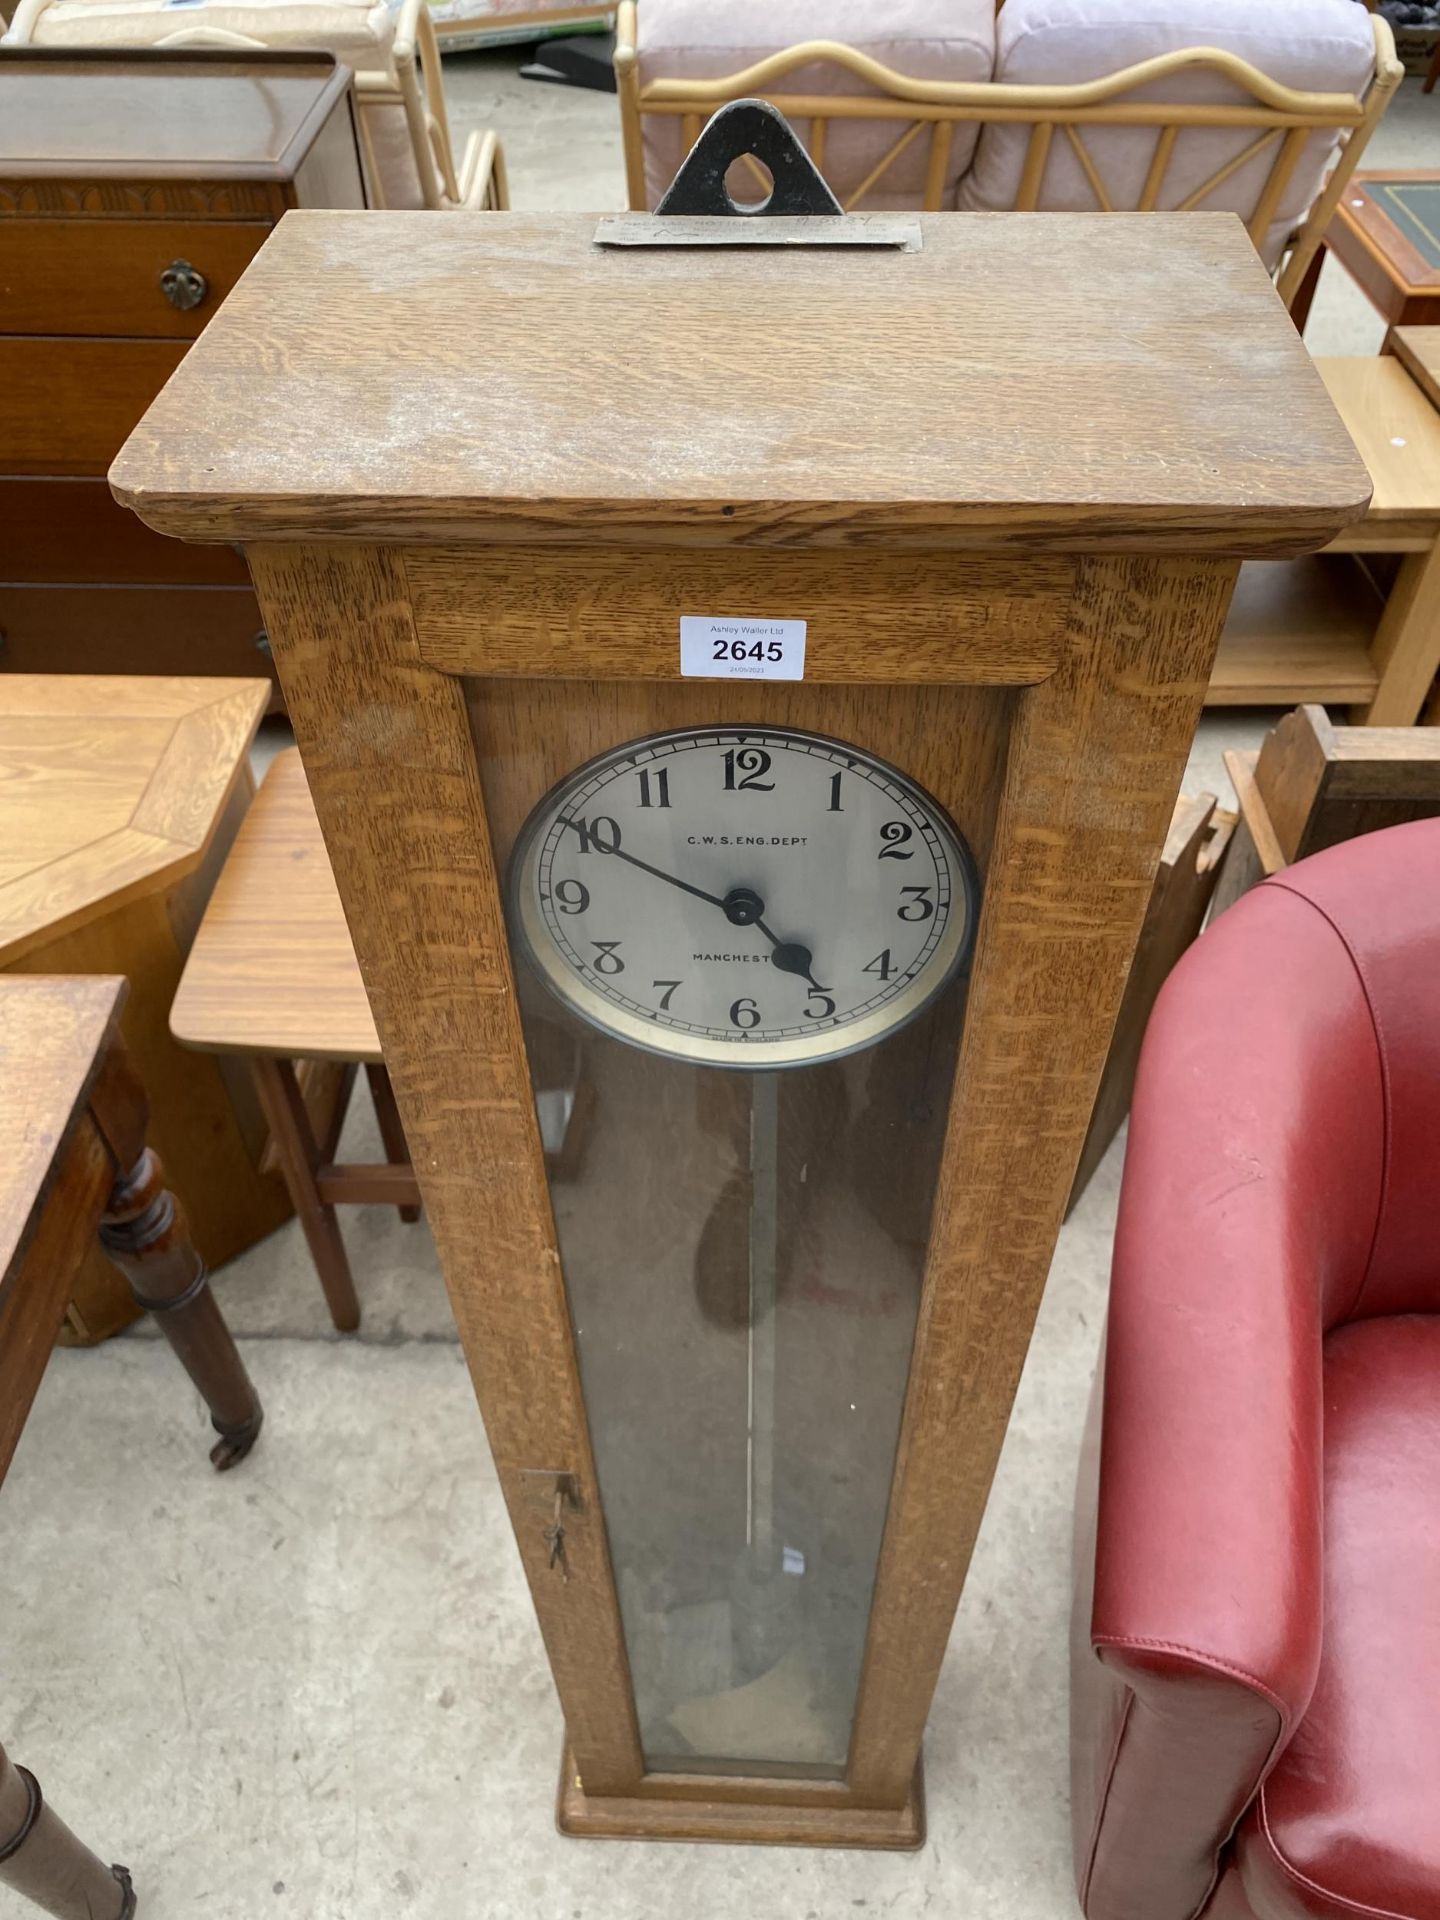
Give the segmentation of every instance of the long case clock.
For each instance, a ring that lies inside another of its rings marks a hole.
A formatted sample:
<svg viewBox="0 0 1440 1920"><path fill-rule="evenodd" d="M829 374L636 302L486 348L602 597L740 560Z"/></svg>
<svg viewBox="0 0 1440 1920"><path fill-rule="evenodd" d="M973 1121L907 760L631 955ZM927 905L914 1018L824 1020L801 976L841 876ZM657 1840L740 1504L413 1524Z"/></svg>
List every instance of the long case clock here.
<svg viewBox="0 0 1440 1920"><path fill-rule="evenodd" d="M1240 224L1228 216L928 216L862 237L801 218L779 243L717 245L704 217L629 229L585 215L292 214L282 223L134 435L111 474L118 497L164 533L244 543L371 1000L567 1724L559 1819L569 1833L905 1847L922 1837L921 1738L1121 993L1240 561L1319 548L1364 509L1369 482Z"/></svg>

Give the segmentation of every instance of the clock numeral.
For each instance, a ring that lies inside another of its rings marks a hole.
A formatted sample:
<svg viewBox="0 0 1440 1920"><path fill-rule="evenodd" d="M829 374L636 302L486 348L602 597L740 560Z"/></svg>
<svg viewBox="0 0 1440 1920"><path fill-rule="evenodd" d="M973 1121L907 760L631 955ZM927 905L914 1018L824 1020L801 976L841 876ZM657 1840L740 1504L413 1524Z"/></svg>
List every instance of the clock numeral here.
<svg viewBox="0 0 1440 1920"><path fill-rule="evenodd" d="M757 747L726 751L724 757L725 776L724 791L752 790L765 792L774 791L774 783L764 781L763 776L771 770L772 762L770 755Z"/></svg>
<svg viewBox="0 0 1440 1920"><path fill-rule="evenodd" d="M667 767L656 771L654 778L654 796L652 800L652 778L649 770L639 770L638 775L640 790L639 806L647 810L653 806L662 809L669 809L670 803Z"/></svg>
<svg viewBox="0 0 1440 1920"><path fill-rule="evenodd" d="M887 981L896 970L892 962L890 949L885 949L870 962L862 968L863 972L877 975L882 982Z"/></svg>
<svg viewBox="0 0 1440 1920"><path fill-rule="evenodd" d="M753 999L741 997L734 1002L729 1011L729 1020L731 1025L742 1030L748 1031L759 1025L761 1018L760 1011Z"/></svg>
<svg viewBox="0 0 1440 1920"><path fill-rule="evenodd" d="M898 917L905 921L916 922L928 920L935 913L935 903L930 899L931 888L927 886L906 886L901 889L902 894L913 897L898 909Z"/></svg>
<svg viewBox="0 0 1440 1920"><path fill-rule="evenodd" d="M913 830L907 822L900 820L890 820L880 829L880 836L883 844L877 855L881 860L886 858L907 860L913 857L913 851L900 851L913 836Z"/></svg>
<svg viewBox="0 0 1440 1920"><path fill-rule="evenodd" d="M660 1001L660 1011L668 1011L674 993L684 983L679 980L663 980L657 979L652 981L652 988L657 989L661 988L665 989Z"/></svg>
<svg viewBox="0 0 1440 1920"><path fill-rule="evenodd" d="M822 989L817 987L810 987L807 992L811 1001L819 1000L820 1004L807 1006L804 1011L805 1017L817 1019L825 1019L834 1016L836 1003L833 998Z"/></svg>
<svg viewBox="0 0 1440 1920"><path fill-rule="evenodd" d="M560 911L568 915L582 914L591 902L588 888L579 879L564 879L555 886L554 893Z"/></svg>
<svg viewBox="0 0 1440 1920"><path fill-rule="evenodd" d="M616 941L595 941L591 943L597 951L597 957L593 963L595 970L604 975L614 976L624 971L625 964L616 950L622 942Z"/></svg>
<svg viewBox="0 0 1440 1920"><path fill-rule="evenodd" d="M830 799L827 811L839 812L844 810L841 804L840 797L842 777L842 771L838 770L831 776L830 789Z"/></svg>
<svg viewBox="0 0 1440 1920"><path fill-rule="evenodd" d="M578 817L569 819L565 822L574 828L580 840L580 851L587 853L594 851L609 852L617 851L621 843L621 832L618 824L612 817L598 816L590 822Z"/></svg>

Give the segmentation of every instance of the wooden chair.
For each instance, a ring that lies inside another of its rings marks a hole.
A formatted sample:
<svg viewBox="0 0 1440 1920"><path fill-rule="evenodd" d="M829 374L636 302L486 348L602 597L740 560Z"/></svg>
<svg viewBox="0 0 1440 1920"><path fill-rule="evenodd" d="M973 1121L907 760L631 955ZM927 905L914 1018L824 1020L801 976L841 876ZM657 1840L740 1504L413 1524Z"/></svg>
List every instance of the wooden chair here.
<svg viewBox="0 0 1440 1920"><path fill-rule="evenodd" d="M19 0L6 44L46 46L130 46L238 48L319 47L332 52L353 70L358 113L357 122L371 206L460 212L508 208L508 186L502 147L494 130L473 130L457 163L447 115L438 42L426 0L404 0L396 17L374 0L300 0L264 9L236 0L193 0L178 14L168 0Z"/></svg>
<svg viewBox="0 0 1440 1920"><path fill-rule="evenodd" d="M300 1220L336 1329L354 1331L362 1316L335 1208L344 1204L392 1204L406 1221L418 1219L420 1200L371 1013L297 751L278 756L262 782L205 911L173 1003L170 1029L180 1043L206 1053L243 1055L250 1063L271 1134L272 1148ZM360 1065L366 1070L387 1159L381 1164L340 1164L335 1155Z"/></svg>
<svg viewBox="0 0 1440 1920"><path fill-rule="evenodd" d="M1215 886L1211 917L1219 914L1253 886L1314 853L1360 835L1417 820L1440 817L1440 732L1433 727L1389 728L1334 726L1320 706L1306 705L1285 716L1266 737L1258 751L1226 753L1225 762L1239 800L1240 817Z"/></svg>
<svg viewBox="0 0 1440 1920"><path fill-rule="evenodd" d="M855 121L891 121L901 128L892 144L859 182L839 194L848 211L883 190L897 163L922 141L927 154L920 206L931 212L948 205L949 153L959 128L1022 123L1030 131L1011 206L1021 212L1046 206L1047 169L1063 149L1077 162L1098 211L1117 211L1101 168L1086 145L1087 130L1128 127L1154 130L1153 154L1132 208L1146 212L1161 205L1181 137L1187 130L1239 129L1254 136L1184 194L1180 210L1224 206L1226 183L1268 155L1268 166L1246 175L1247 227L1261 253L1272 256L1274 224L1309 143L1318 132L1337 134L1340 150L1329 175L1288 241L1277 284L1287 306L1297 297L1342 193L1404 73L1385 18L1373 15L1374 75L1364 94L1301 91L1280 84L1234 53L1207 46L1186 47L1077 85L1037 85L931 80L893 70L863 52L834 40L814 39L783 48L735 72L704 79L659 74L642 80L636 0L619 0L615 58L630 207L639 210L653 202L655 181L646 179L646 122L679 119L682 130L675 163L693 146L704 120L725 102L753 95L768 99L792 120L823 172L831 127ZM1155 100L1156 87L1204 70L1239 91L1241 104ZM840 70L851 92L798 92L786 87L789 75L818 66ZM755 167L762 191L769 185Z"/></svg>

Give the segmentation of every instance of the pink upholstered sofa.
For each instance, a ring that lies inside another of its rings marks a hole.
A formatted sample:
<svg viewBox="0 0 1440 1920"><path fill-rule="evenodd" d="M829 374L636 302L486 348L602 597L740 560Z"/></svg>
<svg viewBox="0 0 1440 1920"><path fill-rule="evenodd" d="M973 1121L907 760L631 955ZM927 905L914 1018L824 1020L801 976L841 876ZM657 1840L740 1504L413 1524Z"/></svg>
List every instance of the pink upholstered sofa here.
<svg viewBox="0 0 1440 1920"><path fill-rule="evenodd" d="M993 210L1231 210L1240 214L1272 270L1285 258L1282 294L1299 285L1343 186L1402 76L1389 26L1358 0L999 0L805 0L786 6L763 0L621 0L616 56L631 205L653 206L706 117L726 100L758 94L785 111L846 207Z"/></svg>

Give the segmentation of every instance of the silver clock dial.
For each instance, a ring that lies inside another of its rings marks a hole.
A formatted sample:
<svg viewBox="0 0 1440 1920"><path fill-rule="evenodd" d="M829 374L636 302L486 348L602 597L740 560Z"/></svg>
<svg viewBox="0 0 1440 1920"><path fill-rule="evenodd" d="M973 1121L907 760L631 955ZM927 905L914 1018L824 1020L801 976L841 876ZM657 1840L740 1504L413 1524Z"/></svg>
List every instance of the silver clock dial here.
<svg viewBox="0 0 1440 1920"><path fill-rule="evenodd" d="M806 1064L871 1046L918 1013L969 959L977 918L978 882L969 849L940 806L896 769L841 741L788 729L708 728L649 735L594 759L556 786L533 812L519 835L511 867L512 918L526 953L550 988L588 1022L634 1045L697 1062L754 1069Z"/></svg>

